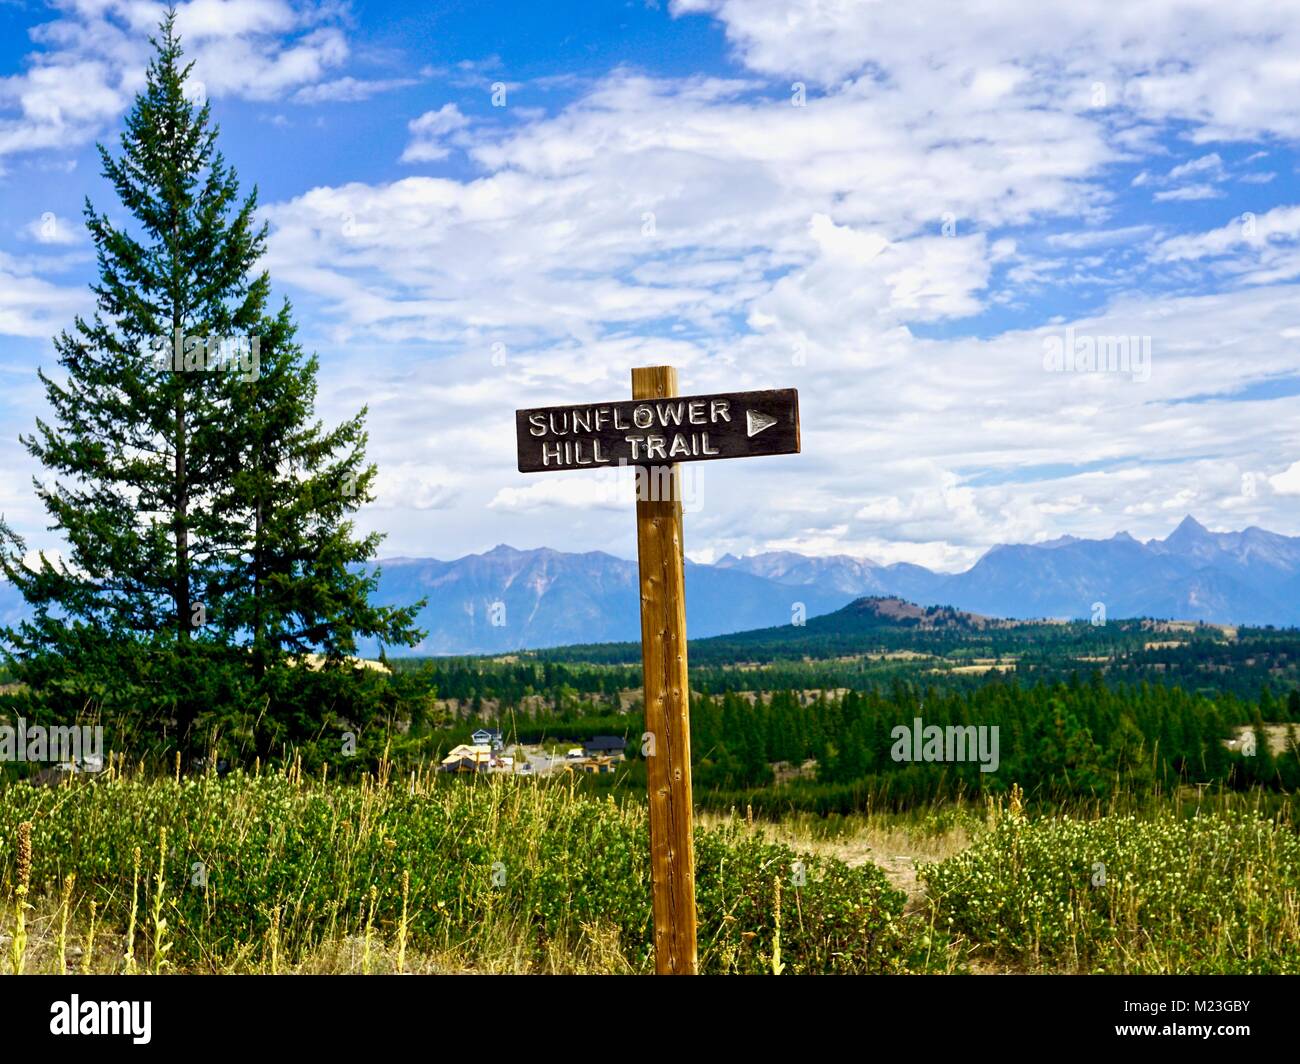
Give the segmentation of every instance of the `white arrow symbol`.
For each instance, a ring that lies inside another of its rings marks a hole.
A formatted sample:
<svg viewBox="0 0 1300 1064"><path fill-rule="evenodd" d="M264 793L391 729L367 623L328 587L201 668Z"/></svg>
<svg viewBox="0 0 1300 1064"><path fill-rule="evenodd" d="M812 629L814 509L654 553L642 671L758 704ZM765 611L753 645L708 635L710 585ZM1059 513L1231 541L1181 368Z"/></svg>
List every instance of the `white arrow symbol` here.
<svg viewBox="0 0 1300 1064"><path fill-rule="evenodd" d="M747 410L747 437L752 437L777 423L777 418L752 410Z"/></svg>

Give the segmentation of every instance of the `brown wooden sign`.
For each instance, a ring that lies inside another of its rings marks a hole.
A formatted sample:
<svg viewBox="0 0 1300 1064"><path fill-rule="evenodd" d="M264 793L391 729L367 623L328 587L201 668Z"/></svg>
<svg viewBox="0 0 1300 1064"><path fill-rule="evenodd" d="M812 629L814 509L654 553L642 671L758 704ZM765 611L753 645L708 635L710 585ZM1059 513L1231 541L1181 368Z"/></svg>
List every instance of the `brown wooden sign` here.
<svg viewBox="0 0 1300 1064"><path fill-rule="evenodd" d="M780 389L516 410L518 468L522 473L626 465L663 465L694 461L799 453L800 447L798 396L796 389Z"/></svg>
<svg viewBox="0 0 1300 1064"><path fill-rule="evenodd" d="M637 490L636 507L641 614L645 724L642 746L647 772L656 971L661 974L695 974L697 970L695 879L682 515L678 462L795 453L800 449L797 391L790 389L679 397L675 368L662 366L632 369L632 401L516 410L519 471L534 472L626 465L657 467L668 475L658 491Z"/></svg>

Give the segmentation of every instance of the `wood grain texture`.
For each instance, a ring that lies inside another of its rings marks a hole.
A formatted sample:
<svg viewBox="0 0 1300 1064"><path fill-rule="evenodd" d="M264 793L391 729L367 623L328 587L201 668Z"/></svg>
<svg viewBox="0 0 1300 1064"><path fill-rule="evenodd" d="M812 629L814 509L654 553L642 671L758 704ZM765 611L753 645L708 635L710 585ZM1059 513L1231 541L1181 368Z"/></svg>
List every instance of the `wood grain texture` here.
<svg viewBox="0 0 1300 1064"><path fill-rule="evenodd" d="M679 475L675 465L660 484L669 490L642 490L658 478L646 478L638 489L637 516L646 730L653 738L653 754L647 758L656 966L658 974L697 974L695 885L682 518ZM677 381L674 367L650 367L632 369L633 399L654 399L676 396Z"/></svg>
<svg viewBox="0 0 1300 1064"><path fill-rule="evenodd" d="M623 464L648 466L682 462L795 453L800 451L798 392L794 389L776 389L695 396L640 396L631 400L516 410L518 469L522 472L562 471ZM673 399L666 403L652 401L661 399Z"/></svg>

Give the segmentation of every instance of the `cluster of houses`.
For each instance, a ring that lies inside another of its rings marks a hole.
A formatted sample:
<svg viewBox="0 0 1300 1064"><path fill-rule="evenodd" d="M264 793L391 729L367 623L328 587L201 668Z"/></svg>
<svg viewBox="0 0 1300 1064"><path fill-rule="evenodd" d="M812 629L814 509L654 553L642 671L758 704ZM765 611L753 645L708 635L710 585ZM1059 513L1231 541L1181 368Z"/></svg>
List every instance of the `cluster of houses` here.
<svg viewBox="0 0 1300 1064"><path fill-rule="evenodd" d="M480 728L472 734L470 743L457 745L442 760L439 771L456 773L477 772L495 772L514 773L514 757L503 752L502 732Z"/></svg>
<svg viewBox="0 0 1300 1064"><path fill-rule="evenodd" d="M614 772L616 765L625 759L626 739L616 736L597 736L579 748L570 749L566 756L566 760L574 770L585 773L602 774Z"/></svg>
<svg viewBox="0 0 1300 1064"><path fill-rule="evenodd" d="M560 771L594 774L612 773L618 763L625 759L626 739L616 736L597 736L580 746L569 749L562 759L557 757L531 759L518 747L511 748L516 752L505 753L501 731L482 728L471 734L470 742L456 746L441 760L440 771L454 773L491 773L532 775Z"/></svg>

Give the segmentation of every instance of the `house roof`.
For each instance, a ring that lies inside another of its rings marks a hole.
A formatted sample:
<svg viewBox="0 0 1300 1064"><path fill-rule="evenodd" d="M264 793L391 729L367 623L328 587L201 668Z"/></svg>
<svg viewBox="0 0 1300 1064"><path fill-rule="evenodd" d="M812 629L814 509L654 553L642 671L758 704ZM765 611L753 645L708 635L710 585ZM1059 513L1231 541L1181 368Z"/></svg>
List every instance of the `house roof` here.
<svg viewBox="0 0 1300 1064"><path fill-rule="evenodd" d="M467 771L479 771L483 768L485 763L474 760L470 758L462 758L454 762L445 762L441 764L440 770L448 772Z"/></svg>
<svg viewBox="0 0 1300 1064"><path fill-rule="evenodd" d="M460 744L452 749L442 760L442 764L448 764L462 759L471 760L482 760L489 759L491 755L491 749L485 745L476 745Z"/></svg>
<svg viewBox="0 0 1300 1064"><path fill-rule="evenodd" d="M627 744L626 738L615 736L597 736L584 744L584 749L589 751L594 750L624 750Z"/></svg>

